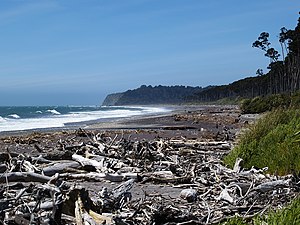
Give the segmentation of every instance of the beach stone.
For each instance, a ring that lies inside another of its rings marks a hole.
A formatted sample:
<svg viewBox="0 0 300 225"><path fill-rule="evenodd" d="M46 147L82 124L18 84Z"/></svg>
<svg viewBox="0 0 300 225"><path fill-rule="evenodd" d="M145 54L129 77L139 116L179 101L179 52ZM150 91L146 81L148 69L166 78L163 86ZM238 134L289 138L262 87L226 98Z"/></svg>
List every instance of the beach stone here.
<svg viewBox="0 0 300 225"><path fill-rule="evenodd" d="M189 189L185 189L181 191L179 196L183 199L187 200L189 202L195 202L197 199L197 191L195 189L191 189L191 188Z"/></svg>

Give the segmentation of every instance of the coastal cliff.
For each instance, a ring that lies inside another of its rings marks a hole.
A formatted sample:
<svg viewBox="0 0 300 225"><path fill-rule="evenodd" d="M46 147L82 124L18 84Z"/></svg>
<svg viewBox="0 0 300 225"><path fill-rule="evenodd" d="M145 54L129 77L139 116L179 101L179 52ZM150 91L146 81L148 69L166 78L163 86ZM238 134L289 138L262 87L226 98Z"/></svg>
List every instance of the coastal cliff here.
<svg viewBox="0 0 300 225"><path fill-rule="evenodd" d="M102 104L104 106L113 106L118 105L118 102L123 95L123 93L113 93L115 94L111 94L107 95Z"/></svg>

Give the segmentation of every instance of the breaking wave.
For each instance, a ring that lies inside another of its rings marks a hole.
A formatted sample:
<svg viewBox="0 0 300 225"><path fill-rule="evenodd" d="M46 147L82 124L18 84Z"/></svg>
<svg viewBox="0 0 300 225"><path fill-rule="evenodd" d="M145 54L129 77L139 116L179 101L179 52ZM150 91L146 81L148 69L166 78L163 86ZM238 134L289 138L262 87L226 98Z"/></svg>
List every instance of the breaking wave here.
<svg viewBox="0 0 300 225"><path fill-rule="evenodd" d="M21 117L17 114L10 114L12 115L8 115L7 117L16 119L20 119Z"/></svg>
<svg viewBox="0 0 300 225"><path fill-rule="evenodd" d="M54 115L61 115L61 113L54 109L51 109L47 110L47 112L52 113Z"/></svg>
<svg viewBox="0 0 300 225"><path fill-rule="evenodd" d="M14 114L10 114L10 118L4 118L0 116L0 132L7 131L28 130L33 129L56 128L63 127L69 124L100 120L103 119L122 118L134 116L154 114L157 113L163 113L169 110L156 107L105 107L92 108L86 107L84 111L77 111L75 107L71 108L65 107L60 107L58 111L54 109L43 109L39 110L35 109L31 109L31 114L26 115L35 115L30 117L28 116L27 118L21 114L23 118L16 118L20 115ZM42 112L44 112L51 113L47 115Z"/></svg>

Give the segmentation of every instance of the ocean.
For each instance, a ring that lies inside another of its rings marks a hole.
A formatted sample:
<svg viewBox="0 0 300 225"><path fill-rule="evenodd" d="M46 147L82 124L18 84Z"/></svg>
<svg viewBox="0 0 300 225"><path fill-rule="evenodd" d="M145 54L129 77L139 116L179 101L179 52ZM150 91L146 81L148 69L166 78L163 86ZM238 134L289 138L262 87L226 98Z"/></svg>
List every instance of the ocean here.
<svg viewBox="0 0 300 225"><path fill-rule="evenodd" d="M24 106L12 106L8 107L0 106L0 132L9 131L14 131L35 129L58 128L72 126L79 123L106 120L112 120L118 118L124 118L134 116L138 116L155 114L167 112L169 109L156 107L110 107L88 106Z"/></svg>

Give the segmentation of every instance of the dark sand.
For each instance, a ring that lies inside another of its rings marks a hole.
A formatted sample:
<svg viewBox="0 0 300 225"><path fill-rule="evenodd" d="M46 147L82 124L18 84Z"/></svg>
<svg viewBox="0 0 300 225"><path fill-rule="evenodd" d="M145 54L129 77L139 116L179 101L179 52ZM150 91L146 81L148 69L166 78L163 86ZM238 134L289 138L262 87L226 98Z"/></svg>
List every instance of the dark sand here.
<svg viewBox="0 0 300 225"><path fill-rule="evenodd" d="M123 137L132 141L145 139L146 140L152 140L157 138L170 139L184 138L189 139L196 139L200 141L213 140L220 141L225 140L230 142L234 142L238 133L242 127L249 122L253 121L254 117L241 116L239 109L235 106L182 106L173 108L175 109L172 113L165 115L156 115L144 117L138 117L123 119L119 119L112 122L104 122L92 124L82 127L88 132L101 133L112 138L116 137L119 138ZM53 151L62 144L75 143L80 143L85 137L78 138L75 134L76 130L64 129L53 129L55 130L17 132L3 134L0 138L0 152L6 152L6 151L31 155L36 156L40 155L39 148L43 149L43 152ZM134 197L140 197L143 193L142 189L148 193L156 194L159 193L168 196L177 197L181 190L170 186L153 184L148 184L144 185L136 183L132 191ZM101 182L83 182L79 183L92 192L97 192L104 186L110 188L119 185L119 183L113 183L106 181Z"/></svg>

